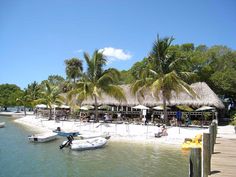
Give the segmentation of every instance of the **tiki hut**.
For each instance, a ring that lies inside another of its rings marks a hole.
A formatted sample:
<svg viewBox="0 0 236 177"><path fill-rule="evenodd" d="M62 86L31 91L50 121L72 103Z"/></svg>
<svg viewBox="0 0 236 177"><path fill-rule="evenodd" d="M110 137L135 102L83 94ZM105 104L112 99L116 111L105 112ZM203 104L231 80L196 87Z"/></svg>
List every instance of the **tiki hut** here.
<svg viewBox="0 0 236 177"><path fill-rule="evenodd" d="M172 106L185 105L193 107L207 106L211 106L215 107L219 109L223 109L224 107L223 103L222 102L219 98L210 88L205 82L200 82L192 84L191 83L191 88L194 90L197 95L197 97L195 98L191 96L184 92L177 95L175 92L172 92L172 96L168 103L167 101L167 106ZM132 94L130 89L130 85L124 85L120 86L123 88L126 98L126 101L119 101L105 94L101 94L103 95L98 99L98 104L101 105L105 105L126 106L130 106L128 107L134 106L140 104L150 107L152 107L163 104L161 96L160 95L159 99L154 98L151 92L147 92L144 96L144 98L142 98ZM82 104L85 105L89 104L92 105L94 104L94 100L90 98L87 98L89 99L83 101Z"/></svg>

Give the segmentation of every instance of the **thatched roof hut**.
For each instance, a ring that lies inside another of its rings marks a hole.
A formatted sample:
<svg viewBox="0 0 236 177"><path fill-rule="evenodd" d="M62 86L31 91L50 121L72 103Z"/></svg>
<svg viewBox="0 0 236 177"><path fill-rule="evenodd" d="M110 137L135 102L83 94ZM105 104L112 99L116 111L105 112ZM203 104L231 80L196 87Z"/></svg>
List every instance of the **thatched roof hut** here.
<svg viewBox="0 0 236 177"><path fill-rule="evenodd" d="M218 97L210 88L205 82L199 82L191 85L191 88L195 91L198 96L199 97L194 98L192 97L186 93L181 93L178 95L174 92L172 92L172 96L169 102L167 102L167 106L187 105L190 106L194 107L207 106L213 106L220 109L224 108L224 106L222 102ZM141 98L132 94L129 85L123 85L120 87L122 87L126 96L126 101L119 101L105 94L101 94L103 95L98 99L98 104L114 105L119 106L132 106L136 105L141 104L151 107L159 105L162 105L162 100L161 95L159 99L160 100L158 100L152 96L151 92L149 92L143 97L145 98ZM82 104L94 104L94 100L90 98L86 99L88 100L84 100Z"/></svg>

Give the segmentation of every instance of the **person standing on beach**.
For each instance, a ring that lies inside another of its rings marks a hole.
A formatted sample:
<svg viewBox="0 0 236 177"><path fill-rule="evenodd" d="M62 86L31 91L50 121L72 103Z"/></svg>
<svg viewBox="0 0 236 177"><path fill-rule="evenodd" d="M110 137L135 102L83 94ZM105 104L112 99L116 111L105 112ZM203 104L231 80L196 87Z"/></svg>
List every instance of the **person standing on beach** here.
<svg viewBox="0 0 236 177"><path fill-rule="evenodd" d="M182 122L182 112L178 110L176 113L177 123L178 121L178 126L181 126Z"/></svg>

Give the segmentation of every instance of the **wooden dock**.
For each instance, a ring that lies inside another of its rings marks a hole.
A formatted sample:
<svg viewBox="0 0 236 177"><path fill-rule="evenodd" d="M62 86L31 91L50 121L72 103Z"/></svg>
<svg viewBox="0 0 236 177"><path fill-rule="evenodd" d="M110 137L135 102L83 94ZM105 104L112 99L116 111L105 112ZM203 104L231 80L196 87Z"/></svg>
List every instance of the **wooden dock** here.
<svg viewBox="0 0 236 177"><path fill-rule="evenodd" d="M236 175L236 138L223 138L218 135L220 137L217 137L215 147L214 154L212 154L211 165L211 175L208 177L235 177Z"/></svg>

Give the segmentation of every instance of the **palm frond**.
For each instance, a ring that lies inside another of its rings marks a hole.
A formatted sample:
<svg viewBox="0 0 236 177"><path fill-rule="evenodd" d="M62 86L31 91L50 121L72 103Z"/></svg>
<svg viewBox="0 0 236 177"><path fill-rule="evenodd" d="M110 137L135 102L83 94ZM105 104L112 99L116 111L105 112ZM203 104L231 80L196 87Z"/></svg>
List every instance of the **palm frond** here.
<svg viewBox="0 0 236 177"><path fill-rule="evenodd" d="M108 86L102 88L102 92L103 91L108 95L115 98L116 99L120 101L126 101L126 98L124 92L122 88L116 85L111 84L107 85Z"/></svg>

